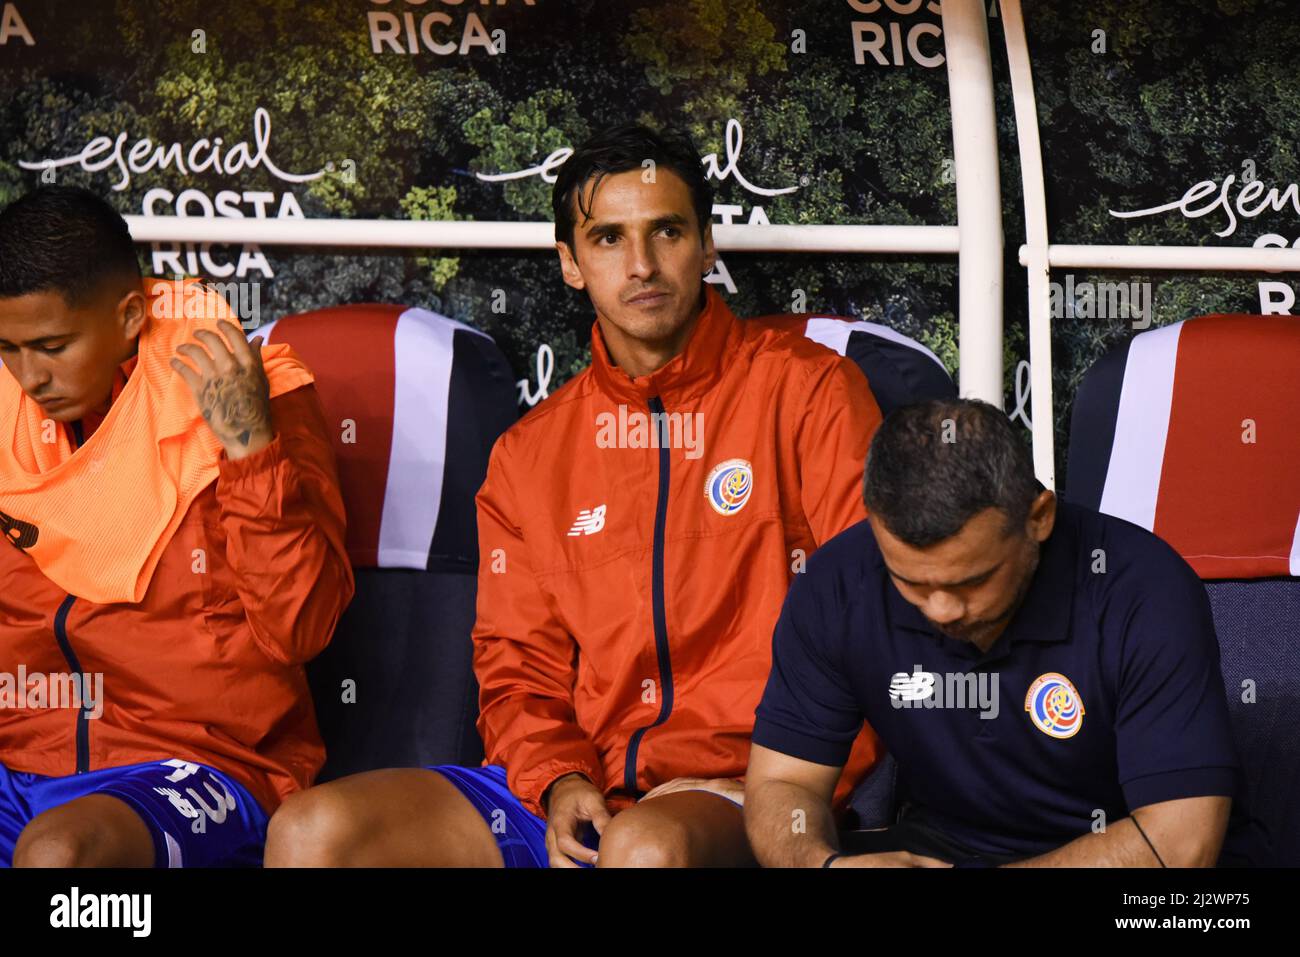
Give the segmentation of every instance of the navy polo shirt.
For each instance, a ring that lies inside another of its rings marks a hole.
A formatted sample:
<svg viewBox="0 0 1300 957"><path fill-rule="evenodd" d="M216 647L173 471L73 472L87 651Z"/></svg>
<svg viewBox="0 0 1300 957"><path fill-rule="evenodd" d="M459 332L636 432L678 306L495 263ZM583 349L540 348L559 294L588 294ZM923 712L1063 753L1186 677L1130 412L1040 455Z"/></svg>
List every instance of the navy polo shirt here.
<svg viewBox="0 0 1300 957"><path fill-rule="evenodd" d="M892 584L869 523L863 520L826 543L794 580L775 631L772 671L757 713L753 743L814 763L842 767L865 718L898 762L898 795L919 818L983 857L1011 859L1043 854L1147 804L1194 796L1235 794L1239 777L1210 606L1202 582L1169 545L1137 525L1057 500L1056 521L1021 606L988 653L937 632Z"/></svg>

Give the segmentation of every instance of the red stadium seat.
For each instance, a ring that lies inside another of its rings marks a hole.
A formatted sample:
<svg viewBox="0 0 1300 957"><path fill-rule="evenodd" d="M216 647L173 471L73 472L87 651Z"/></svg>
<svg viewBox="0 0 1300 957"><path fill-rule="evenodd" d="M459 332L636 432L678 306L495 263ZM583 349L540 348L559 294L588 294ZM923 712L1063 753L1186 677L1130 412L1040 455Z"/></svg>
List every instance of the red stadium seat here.
<svg viewBox="0 0 1300 957"><path fill-rule="evenodd" d="M477 688L472 674L470 631L474 620L478 550L474 497L485 476L489 453L497 437L517 419L516 388L510 368L490 336L426 310L393 305L348 305L283 318L254 331L272 342L289 342L313 371L327 420L333 428L348 524L347 543L356 574L356 594L340 621L330 647L307 668L327 756L319 781L380 767L481 763L483 749L476 730Z"/></svg>
<svg viewBox="0 0 1300 957"><path fill-rule="evenodd" d="M1295 719L1300 694L1300 570L1300 384L1300 323L1288 316L1214 315L1191 319L1141 333L1098 360L1084 378L1073 404L1066 499L1128 520L1156 533L1174 547L1204 580L1213 609L1234 735L1247 776L1247 804L1269 833L1276 863L1300 864L1300 809L1293 798L1300 785L1300 746Z"/></svg>

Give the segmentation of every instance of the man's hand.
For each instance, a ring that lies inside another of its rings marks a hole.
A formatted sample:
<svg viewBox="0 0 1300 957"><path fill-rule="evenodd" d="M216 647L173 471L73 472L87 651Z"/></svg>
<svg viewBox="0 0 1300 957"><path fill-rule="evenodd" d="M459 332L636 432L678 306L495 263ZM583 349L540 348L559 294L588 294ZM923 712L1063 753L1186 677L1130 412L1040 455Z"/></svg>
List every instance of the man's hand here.
<svg viewBox="0 0 1300 957"><path fill-rule="evenodd" d="M594 865L598 853L586 847L580 840L578 834L583 823L590 822L599 836L611 818L602 793L589 779L579 773L571 773L556 780L549 788L547 800L547 826L545 842L551 867L578 867L572 857Z"/></svg>
<svg viewBox="0 0 1300 957"><path fill-rule="evenodd" d="M250 344L240 328L228 321L222 320L217 324L225 338L209 330L197 330L193 341L179 346L176 352L193 360L198 371L174 356L169 362L189 386L206 422L225 448L228 458L235 460L254 454L270 443L274 437L271 421L269 384L263 368L260 350L264 338L258 335Z"/></svg>
<svg viewBox="0 0 1300 957"><path fill-rule="evenodd" d="M830 864L830 868L882 868L901 867L924 868L949 868L951 864L940 860L904 851L898 851L844 856L836 859Z"/></svg>
<svg viewBox="0 0 1300 957"><path fill-rule="evenodd" d="M680 777L659 785L647 792L640 800L644 801L677 791L704 790L713 792L743 805L744 797L744 778L729 778L709 779L686 777Z"/></svg>

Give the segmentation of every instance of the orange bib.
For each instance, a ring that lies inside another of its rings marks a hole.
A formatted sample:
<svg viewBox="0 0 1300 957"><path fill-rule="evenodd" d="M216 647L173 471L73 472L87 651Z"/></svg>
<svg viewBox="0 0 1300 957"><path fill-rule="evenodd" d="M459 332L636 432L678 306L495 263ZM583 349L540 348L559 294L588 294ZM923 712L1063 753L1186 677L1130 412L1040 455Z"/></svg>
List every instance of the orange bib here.
<svg viewBox="0 0 1300 957"><path fill-rule="evenodd" d="M202 417L196 401L181 376L169 364L177 346L192 340L195 332L205 328L217 332L218 318L240 324L221 295L196 281L145 280L148 316L139 336L137 366L100 425L81 447L74 450L66 429L52 427L38 404L25 394L12 374L0 375L0 503L9 540L29 554L46 577L71 594L95 603L140 602L160 557L194 500L217 477L221 444ZM312 382L314 377L286 344L262 345L262 359L272 397Z"/></svg>

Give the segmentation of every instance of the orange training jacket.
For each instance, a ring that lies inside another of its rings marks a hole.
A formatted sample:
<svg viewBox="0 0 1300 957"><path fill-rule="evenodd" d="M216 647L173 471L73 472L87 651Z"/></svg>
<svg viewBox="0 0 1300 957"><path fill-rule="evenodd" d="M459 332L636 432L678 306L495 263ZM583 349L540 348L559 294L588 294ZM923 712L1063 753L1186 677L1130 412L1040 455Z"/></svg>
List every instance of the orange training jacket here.
<svg viewBox="0 0 1300 957"><path fill-rule="evenodd" d="M657 371L634 380L613 365L596 324L592 326L592 364L498 439L477 501L481 559L473 650L487 763L504 765L511 790L537 815L547 787L565 773L579 771L603 789L612 808L623 809L650 788L678 777L744 777L755 711L769 673L773 630L793 574L821 543L867 516L861 490L866 452L881 415L862 372L853 362L793 332L739 320L707 283L705 307L683 352ZM865 727L835 792L839 807L878 755L879 745ZM654 441L662 427L668 443Z"/></svg>
<svg viewBox="0 0 1300 957"><path fill-rule="evenodd" d="M76 672L103 675L103 711L97 718L70 708L0 706L0 762L13 770L56 776L175 757L212 765L242 783L269 813L291 792L309 786L325 758L302 665L326 648L337 620L353 594L353 573L344 548L345 518L328 428L314 387L306 384L270 400L276 439L254 455L232 462L221 451L218 478L200 493L162 554L141 603L94 604L60 590L19 548L0 545L0 671L31 676ZM134 357L122 365L112 394L115 400L137 361ZM112 502L85 502L85 508L112 508Z"/></svg>

